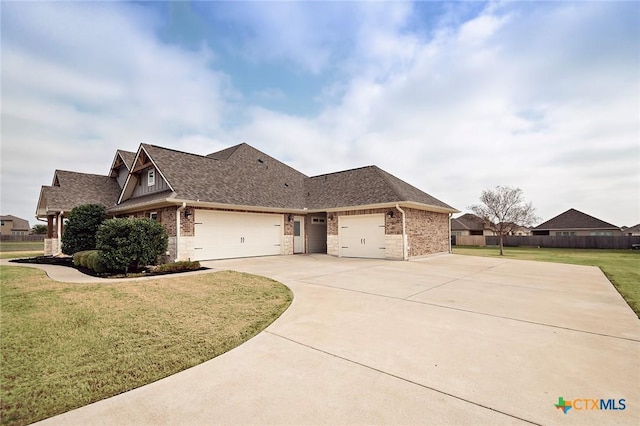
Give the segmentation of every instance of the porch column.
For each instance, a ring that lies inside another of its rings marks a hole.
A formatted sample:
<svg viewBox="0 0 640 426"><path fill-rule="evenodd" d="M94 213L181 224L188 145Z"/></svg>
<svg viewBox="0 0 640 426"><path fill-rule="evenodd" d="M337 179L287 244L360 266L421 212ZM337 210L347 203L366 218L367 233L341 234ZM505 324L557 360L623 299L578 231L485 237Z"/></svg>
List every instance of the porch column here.
<svg viewBox="0 0 640 426"><path fill-rule="evenodd" d="M53 215L48 215L47 218L47 238L49 239L53 238Z"/></svg>

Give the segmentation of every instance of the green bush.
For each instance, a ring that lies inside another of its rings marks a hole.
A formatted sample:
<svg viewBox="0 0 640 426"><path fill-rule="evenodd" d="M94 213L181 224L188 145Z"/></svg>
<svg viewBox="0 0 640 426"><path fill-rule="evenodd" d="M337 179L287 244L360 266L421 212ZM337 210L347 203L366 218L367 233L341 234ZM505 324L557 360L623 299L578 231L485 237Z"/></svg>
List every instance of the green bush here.
<svg viewBox="0 0 640 426"><path fill-rule="evenodd" d="M96 204L85 204L73 208L70 213L62 236L62 250L64 254L72 255L80 251L96 249L96 233L100 225L107 217L106 210L104 206Z"/></svg>
<svg viewBox="0 0 640 426"><path fill-rule="evenodd" d="M73 262L75 266L83 267L94 271L97 273L103 273L109 271L102 257L102 254L100 250L86 250L75 253L73 257Z"/></svg>
<svg viewBox="0 0 640 426"><path fill-rule="evenodd" d="M73 262L75 266L82 267L87 267L87 263L86 261L87 255L92 251L90 250L83 250L85 251L80 251L75 253L73 256Z"/></svg>
<svg viewBox="0 0 640 426"><path fill-rule="evenodd" d="M154 271L161 272L177 272L192 271L200 269L202 267L198 261L178 261L176 262L163 264L158 266Z"/></svg>
<svg viewBox="0 0 640 426"><path fill-rule="evenodd" d="M166 252L168 245L168 238L165 228L156 221L149 219L120 218L107 220L99 227L96 238L98 249L102 251L101 257L105 267L111 270L122 271L126 274L130 270L136 270L143 266L155 264L158 257Z"/></svg>

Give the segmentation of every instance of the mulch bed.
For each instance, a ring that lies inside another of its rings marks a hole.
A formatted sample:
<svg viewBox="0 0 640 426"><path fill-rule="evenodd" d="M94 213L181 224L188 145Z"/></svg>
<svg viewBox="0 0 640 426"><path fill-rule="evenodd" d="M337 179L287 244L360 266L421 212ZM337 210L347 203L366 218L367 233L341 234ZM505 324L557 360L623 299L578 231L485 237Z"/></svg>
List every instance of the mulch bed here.
<svg viewBox="0 0 640 426"><path fill-rule="evenodd" d="M102 278L125 278L146 277L150 277L183 273L188 272L193 272L193 270L183 271L167 271L163 272L153 271L147 268L145 268L135 271L130 272L126 275L120 272L102 273L97 273L90 269L74 265L72 257L40 256L36 256L38 257L15 259L10 260L10 262L36 264L41 264L71 267L86 275ZM202 267L196 270L207 270L211 268Z"/></svg>

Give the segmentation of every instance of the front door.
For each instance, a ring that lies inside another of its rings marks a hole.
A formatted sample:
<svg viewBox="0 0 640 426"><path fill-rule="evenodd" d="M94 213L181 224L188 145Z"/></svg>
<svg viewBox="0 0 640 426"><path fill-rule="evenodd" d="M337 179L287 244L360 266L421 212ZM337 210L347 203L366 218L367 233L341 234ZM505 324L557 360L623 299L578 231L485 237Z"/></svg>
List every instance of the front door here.
<svg viewBox="0 0 640 426"><path fill-rule="evenodd" d="M304 253L304 217L294 217L294 253L296 254L300 253Z"/></svg>

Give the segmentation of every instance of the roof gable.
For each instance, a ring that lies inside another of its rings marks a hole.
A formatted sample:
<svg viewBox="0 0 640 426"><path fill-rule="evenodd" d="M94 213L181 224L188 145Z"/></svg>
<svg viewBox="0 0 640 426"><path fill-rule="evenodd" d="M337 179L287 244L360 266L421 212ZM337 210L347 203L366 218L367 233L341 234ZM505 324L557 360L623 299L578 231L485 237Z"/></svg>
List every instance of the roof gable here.
<svg viewBox="0 0 640 426"><path fill-rule="evenodd" d="M38 214L40 215L49 212L70 211L73 207L83 204L100 204L108 208L115 205L120 192L120 188L116 180L108 176L74 172L61 170L56 170L54 174L53 182L52 186L43 186L41 192L38 204Z"/></svg>
<svg viewBox="0 0 640 426"><path fill-rule="evenodd" d="M606 222L584 213L572 208L565 212L537 226L532 229L539 230L572 229L619 229L619 227Z"/></svg>
<svg viewBox="0 0 640 426"><path fill-rule="evenodd" d="M117 171L121 166L125 166L128 171L131 171L132 166L136 155L136 153L122 150L117 150L112 163L110 170L110 177L116 177L112 174Z"/></svg>

